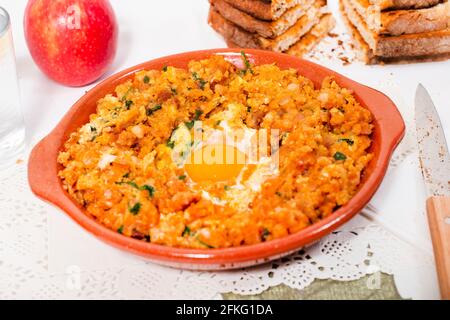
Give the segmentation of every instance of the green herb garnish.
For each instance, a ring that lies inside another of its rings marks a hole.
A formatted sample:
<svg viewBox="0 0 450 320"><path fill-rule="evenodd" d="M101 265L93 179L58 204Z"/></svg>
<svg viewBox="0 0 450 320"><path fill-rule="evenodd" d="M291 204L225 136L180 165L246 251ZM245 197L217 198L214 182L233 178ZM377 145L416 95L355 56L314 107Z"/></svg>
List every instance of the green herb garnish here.
<svg viewBox="0 0 450 320"><path fill-rule="evenodd" d="M243 60L245 68L243 71L245 75L248 71L252 74L254 74L252 67L244 51L241 51L242 60Z"/></svg>
<svg viewBox="0 0 450 320"><path fill-rule="evenodd" d="M198 82L200 89L204 89L207 83L207 81L200 77L198 75L196 72L193 72L192 75L193 79L197 82Z"/></svg>
<svg viewBox="0 0 450 320"><path fill-rule="evenodd" d="M191 235L191 229L187 226L186 225L182 233L182 237L189 236Z"/></svg>
<svg viewBox="0 0 450 320"><path fill-rule="evenodd" d="M203 111L199 109L196 109L194 116L194 120L196 121L200 119L200 118L203 113Z"/></svg>
<svg viewBox="0 0 450 320"><path fill-rule="evenodd" d="M139 213L141 206L142 205L138 202L133 205L133 206L129 208L130 213L134 214L132 215L137 215Z"/></svg>
<svg viewBox="0 0 450 320"><path fill-rule="evenodd" d="M148 192L150 197L153 197L155 192L155 188L152 186L148 185L144 185L138 188L141 190L144 190Z"/></svg>
<svg viewBox="0 0 450 320"><path fill-rule="evenodd" d="M90 127L90 131L93 135L90 141L93 142L96 138L98 135L97 129L96 127L91 125Z"/></svg>
<svg viewBox="0 0 450 320"><path fill-rule="evenodd" d="M188 122L185 122L185 126L189 129L192 129L194 125L194 122L196 121L192 120Z"/></svg>
<svg viewBox="0 0 450 320"><path fill-rule="evenodd" d="M129 109L130 109L131 105L132 107L133 101L131 100L126 100L125 103L126 108Z"/></svg>
<svg viewBox="0 0 450 320"><path fill-rule="evenodd" d="M171 91L173 95L177 95L177 92L176 88L171 88Z"/></svg>
<svg viewBox="0 0 450 320"><path fill-rule="evenodd" d="M169 148L173 149L175 145L175 142L170 140L168 140L166 144Z"/></svg>
<svg viewBox="0 0 450 320"><path fill-rule="evenodd" d="M231 189L231 187L227 185L225 185L224 187L224 191L225 190L227 191Z"/></svg>
<svg viewBox="0 0 450 320"><path fill-rule="evenodd" d="M140 190L148 191L150 197L153 197L155 192L155 188L149 185L147 185L139 186L136 182L132 181L120 181L115 183L118 185L122 185L124 184L129 185L134 188Z"/></svg>
<svg viewBox="0 0 450 320"><path fill-rule="evenodd" d="M131 181L129 182L124 182L124 184L127 184L137 189L139 189L139 187L135 182Z"/></svg>
<svg viewBox="0 0 450 320"><path fill-rule="evenodd" d="M123 234L123 230L124 226L122 224L117 230L118 233Z"/></svg>
<svg viewBox="0 0 450 320"><path fill-rule="evenodd" d="M125 185L123 184L129 185L137 189L139 189L139 186L133 181L120 181L115 183L118 185Z"/></svg>
<svg viewBox="0 0 450 320"><path fill-rule="evenodd" d="M261 233L261 239L262 241L266 241L268 237L269 235L270 237L271 233L267 228L264 228Z"/></svg>
<svg viewBox="0 0 450 320"><path fill-rule="evenodd" d="M215 248L215 247L206 243L201 240L197 239L198 242L204 246L211 249Z"/></svg>
<svg viewBox="0 0 450 320"><path fill-rule="evenodd" d="M334 157L334 159L338 161L342 160L346 160L347 159L346 155L340 152L336 152L333 157Z"/></svg>
<svg viewBox="0 0 450 320"><path fill-rule="evenodd" d="M143 82L146 84L148 84L150 80L150 79L146 74L143 79Z"/></svg>
<svg viewBox="0 0 450 320"><path fill-rule="evenodd" d="M130 87L122 97L121 100L121 102L125 102L127 99L128 94L130 93L133 88L134 87Z"/></svg>
<svg viewBox="0 0 450 320"><path fill-rule="evenodd" d="M188 129L192 129L194 127L195 121L198 121L203 113L203 111L199 109L198 108L195 112L193 119L191 121L185 122L185 124Z"/></svg>
<svg viewBox="0 0 450 320"><path fill-rule="evenodd" d="M162 109L162 105L160 104L159 104L155 105L155 106L151 108L146 110L146 115L149 116L153 114L155 112L161 109Z"/></svg>
<svg viewBox="0 0 450 320"><path fill-rule="evenodd" d="M186 175L181 175L177 178L180 180L185 180L186 179Z"/></svg>
<svg viewBox="0 0 450 320"><path fill-rule="evenodd" d="M161 69L165 72L166 72L168 68L169 67L165 66Z"/></svg>
<svg viewBox="0 0 450 320"><path fill-rule="evenodd" d="M351 139L345 138L342 138L338 139L338 142L345 142L349 145L352 146L354 143L355 142Z"/></svg>

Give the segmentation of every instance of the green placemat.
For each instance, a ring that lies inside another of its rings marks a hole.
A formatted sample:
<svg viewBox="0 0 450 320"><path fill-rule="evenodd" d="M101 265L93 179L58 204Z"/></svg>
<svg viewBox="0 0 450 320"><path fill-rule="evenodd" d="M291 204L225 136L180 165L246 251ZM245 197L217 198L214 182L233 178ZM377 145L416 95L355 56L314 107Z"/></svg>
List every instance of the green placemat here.
<svg viewBox="0 0 450 320"><path fill-rule="evenodd" d="M378 278L374 284L374 275L366 276L354 281L317 280L303 290L293 289L285 285L280 285L270 288L262 293L257 295L241 295L230 293L222 294L223 299L228 300L267 300L271 299L294 300L376 300L384 299L391 300L398 300L402 299L398 292L392 275L380 273Z"/></svg>

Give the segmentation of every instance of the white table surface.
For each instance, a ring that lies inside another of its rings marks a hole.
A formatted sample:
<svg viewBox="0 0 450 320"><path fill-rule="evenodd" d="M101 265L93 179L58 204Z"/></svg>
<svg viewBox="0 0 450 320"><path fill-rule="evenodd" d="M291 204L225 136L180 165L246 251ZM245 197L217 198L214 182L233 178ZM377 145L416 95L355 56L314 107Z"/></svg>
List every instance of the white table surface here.
<svg viewBox="0 0 450 320"><path fill-rule="evenodd" d="M120 31L118 52L114 63L105 77L123 69L157 57L186 51L225 47L224 41L207 24L208 1L204 0L166 0L162 1L132 0L133 6L130 1L110 0L116 13ZM23 15L27 0L2 0L0 5L9 11L12 21L23 108L27 129L27 141L31 147L49 132L58 122L71 106L90 86L79 88L64 87L46 78L35 65L27 49L23 32ZM340 59L321 59L320 63L362 83L380 88L388 87L396 93L395 102L401 104L412 113L415 90L419 81L428 89L437 107L446 135L450 137L450 61L407 65L366 66L359 62L343 65ZM420 180L420 172L410 170L408 166L403 166L398 172L388 175L373 201L376 205L396 211L396 215L374 217L381 223L388 226L395 234L426 252L432 252L426 220L423 213L425 195ZM99 242L93 243L91 238L70 220L54 208L55 214L50 227L57 225L60 232L50 232L49 244L60 241L64 234L73 237L85 244L103 250L114 250ZM67 266L65 257L56 256L50 256L51 266L57 269ZM407 206L417 206L421 214L410 218ZM337 15L337 0L329 0L330 9ZM83 247L72 247L73 256L82 255ZM435 292L427 293L424 297L437 297L437 287L435 283L431 288ZM124 259L135 259L128 256ZM435 280L435 274L430 278Z"/></svg>

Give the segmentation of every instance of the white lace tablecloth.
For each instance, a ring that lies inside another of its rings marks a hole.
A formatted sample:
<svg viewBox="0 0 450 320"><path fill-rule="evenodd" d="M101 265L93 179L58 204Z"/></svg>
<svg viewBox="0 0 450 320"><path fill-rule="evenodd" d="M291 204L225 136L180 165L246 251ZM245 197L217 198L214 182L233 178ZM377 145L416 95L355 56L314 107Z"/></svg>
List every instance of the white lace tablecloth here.
<svg viewBox="0 0 450 320"><path fill-rule="evenodd" d="M208 299L221 298L220 293L256 294L281 283L301 290L317 279L353 280L369 274L367 285L372 290L379 289L379 272L393 274L400 293L404 298L435 299L439 297L433 255L424 208L425 198L418 162L413 117L413 94L418 82L424 83L434 97L447 134L450 128L450 111L444 106L450 99L449 81L450 61L446 62L408 66L385 66L367 67L357 62L344 66L339 56L344 56L343 48L332 51L339 40L348 41L340 23L335 31L340 37L326 39L314 52L310 58L386 93L396 102L407 123L407 134L396 152L387 175L369 206L359 215L335 232L325 237L321 241L290 256L266 265L240 270L217 272L193 272L162 267L108 246L84 231L62 212L36 198L29 189L26 176L26 159L0 174L0 299L13 298L44 298L173 299ZM113 4L121 25L120 47L114 70L118 70L161 55L190 50L225 46L223 42L206 25L207 2L178 0L158 2L160 6L170 7L151 10L132 10L122 1L114 0ZM12 14L23 103L28 132L28 142L31 146L50 131L70 106L87 88L65 88L45 79L32 63L24 43L21 26L21 16L25 4L10 0L3 4ZM177 33L169 22L176 21L188 38L168 42L157 30L164 30L167 37ZM170 8L173 16L159 17L157 13ZM149 2L136 0L136 5L147 6ZM336 3L329 0L332 10L336 12ZM148 35L155 35L149 44ZM351 54L344 54L352 60Z"/></svg>

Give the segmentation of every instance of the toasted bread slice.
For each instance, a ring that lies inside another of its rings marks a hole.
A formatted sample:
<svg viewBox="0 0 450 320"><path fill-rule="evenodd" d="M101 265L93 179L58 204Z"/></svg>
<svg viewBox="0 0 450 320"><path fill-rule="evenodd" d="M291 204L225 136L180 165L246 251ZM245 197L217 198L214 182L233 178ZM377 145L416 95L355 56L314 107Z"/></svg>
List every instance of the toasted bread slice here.
<svg viewBox="0 0 450 320"><path fill-rule="evenodd" d="M266 20L275 20L279 18L287 10L295 6L302 2L302 0L226 0L229 4L240 10L245 12L259 19Z"/></svg>
<svg viewBox="0 0 450 320"><path fill-rule="evenodd" d="M226 19L217 12L213 6L211 6L209 17L209 24L219 33L225 38L233 42L242 47L270 50L278 52L282 52L286 50L300 39L304 35L316 24L318 23L321 16L326 12L325 1L318 0L315 3L306 14L299 19L296 23L285 32L277 37L272 39L262 37L256 34L247 31L234 24Z"/></svg>
<svg viewBox="0 0 450 320"><path fill-rule="evenodd" d="M440 30L450 27L450 2L445 2L429 8L413 10L403 10L381 11L376 5L372 5L369 0L348 0L351 4L362 17L365 21L371 30L379 34L396 35L418 33Z"/></svg>
<svg viewBox="0 0 450 320"><path fill-rule="evenodd" d="M315 25L309 32L299 39L299 41L289 48L285 53L299 57L302 57L313 49L320 41L323 38L334 28L336 22L334 18L331 14L324 14L321 18L318 24ZM232 48L239 48L240 46L230 40L226 39L227 45Z"/></svg>
<svg viewBox="0 0 450 320"><path fill-rule="evenodd" d="M353 38L357 51L357 55L360 60L367 64L401 64L410 63L425 62L438 61L445 60L450 58L450 53L435 54L423 55L409 56L407 55L394 57L390 57L376 56L359 32L355 26L351 23L347 16L344 8L341 1L340 8L344 22L345 23Z"/></svg>
<svg viewBox="0 0 450 320"><path fill-rule="evenodd" d="M443 0L369 0L371 4L377 6L380 10L405 9L417 9L430 7L435 5L441 2Z"/></svg>
<svg viewBox="0 0 450 320"><path fill-rule="evenodd" d="M313 49L336 25L336 21L331 14L324 14L321 18L318 24L317 24L306 34L296 43L289 48L285 53L298 57L302 57Z"/></svg>
<svg viewBox="0 0 450 320"><path fill-rule="evenodd" d="M308 9L312 6L315 0L302 0L301 3L289 9L275 21L267 21L258 19L245 12L234 7L225 0L210 0L211 3L218 12L226 19L249 32L256 33L265 38L274 38L280 35L296 23L297 20L306 13Z"/></svg>
<svg viewBox="0 0 450 320"><path fill-rule="evenodd" d="M341 0L343 6L347 17L356 28L370 48L376 56L390 57L407 56L416 56L442 54L450 52L450 29L446 29L438 31L411 34L396 36L388 36L380 35L370 30L365 22L348 0Z"/></svg>

